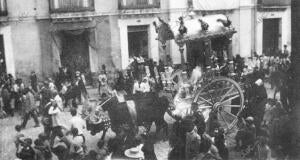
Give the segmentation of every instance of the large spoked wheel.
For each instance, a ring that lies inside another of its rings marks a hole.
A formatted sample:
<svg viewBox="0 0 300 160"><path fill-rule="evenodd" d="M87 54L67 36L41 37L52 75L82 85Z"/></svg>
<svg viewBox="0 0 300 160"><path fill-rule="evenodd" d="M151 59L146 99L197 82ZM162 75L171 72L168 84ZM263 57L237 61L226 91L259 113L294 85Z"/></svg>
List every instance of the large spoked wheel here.
<svg viewBox="0 0 300 160"><path fill-rule="evenodd" d="M237 131L237 126L238 118L244 108L244 96L242 91L238 83L233 80L229 78L221 77L216 77L216 78L200 88L197 92L193 101L196 105L197 103L198 110L202 111L202 113L208 113L213 112L217 114L218 121L222 128L224 128L226 134L230 134L233 132Z"/></svg>

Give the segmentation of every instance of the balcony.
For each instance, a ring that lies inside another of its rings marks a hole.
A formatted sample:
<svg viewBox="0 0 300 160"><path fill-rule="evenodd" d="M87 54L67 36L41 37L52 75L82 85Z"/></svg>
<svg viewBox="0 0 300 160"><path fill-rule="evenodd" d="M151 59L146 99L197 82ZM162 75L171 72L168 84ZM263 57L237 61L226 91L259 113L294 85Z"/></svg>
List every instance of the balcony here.
<svg viewBox="0 0 300 160"><path fill-rule="evenodd" d="M160 8L160 0L119 0L119 9L145 9Z"/></svg>
<svg viewBox="0 0 300 160"><path fill-rule="evenodd" d="M64 13L75 12L79 12L94 11L95 10L94 5L94 0L49 0L50 2L50 12L53 13Z"/></svg>
<svg viewBox="0 0 300 160"><path fill-rule="evenodd" d="M258 5L261 7L279 7L290 6L291 4L291 0L258 0Z"/></svg>
<svg viewBox="0 0 300 160"><path fill-rule="evenodd" d="M0 0L0 16L7 16L8 14L7 8L7 4L6 0Z"/></svg>

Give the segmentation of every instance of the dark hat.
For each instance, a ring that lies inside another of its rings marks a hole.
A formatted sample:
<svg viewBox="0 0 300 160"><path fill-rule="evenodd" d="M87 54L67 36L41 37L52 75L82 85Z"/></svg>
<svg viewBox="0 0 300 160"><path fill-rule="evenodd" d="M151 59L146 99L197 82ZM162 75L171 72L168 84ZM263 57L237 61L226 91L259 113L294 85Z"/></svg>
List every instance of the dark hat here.
<svg viewBox="0 0 300 160"><path fill-rule="evenodd" d="M38 138L43 140L47 139L47 135L44 133L40 133L38 136Z"/></svg>
<svg viewBox="0 0 300 160"><path fill-rule="evenodd" d="M33 145L32 144L32 139L31 138L27 138L25 139L24 140L24 144L28 145L29 146Z"/></svg>

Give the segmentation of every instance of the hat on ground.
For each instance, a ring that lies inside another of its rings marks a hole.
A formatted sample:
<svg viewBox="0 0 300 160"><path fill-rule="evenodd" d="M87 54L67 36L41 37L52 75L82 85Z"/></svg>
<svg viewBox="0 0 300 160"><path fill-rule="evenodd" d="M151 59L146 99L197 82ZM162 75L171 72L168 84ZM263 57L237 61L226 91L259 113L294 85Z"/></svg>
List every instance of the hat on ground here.
<svg viewBox="0 0 300 160"><path fill-rule="evenodd" d="M124 155L130 158L131 158L140 159L138 158L144 159L144 154L141 150L141 147L139 146L137 147L136 147L125 150Z"/></svg>

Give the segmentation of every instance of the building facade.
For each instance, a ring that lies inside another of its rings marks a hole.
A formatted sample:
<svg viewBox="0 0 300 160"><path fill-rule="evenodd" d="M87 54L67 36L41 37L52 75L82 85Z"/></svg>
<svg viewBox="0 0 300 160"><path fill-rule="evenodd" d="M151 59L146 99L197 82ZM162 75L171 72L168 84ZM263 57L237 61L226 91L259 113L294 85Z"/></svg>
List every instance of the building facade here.
<svg viewBox="0 0 300 160"><path fill-rule="evenodd" d="M290 3L285 0L263 0L258 2L251 0L175 0L79 0L0 0L0 50L3 61L1 68L8 73L11 73L17 77L27 77L32 70L42 77L47 77L58 71L59 67L64 66L85 72L97 73L104 63L108 69L124 69L128 66L130 57L140 55L150 58L157 62L160 60L167 61L170 56L174 64L179 64L182 60L178 46L174 41L168 41L164 50L160 42L156 40L157 36L153 21L159 17L167 22L175 21L181 16L202 16L210 14L223 14L228 16L237 32L232 38L232 51L234 55L239 54L244 57L249 57L255 51L261 54L264 50L277 46L280 50L285 43L290 49ZM269 44L267 39L274 39L274 35L277 40ZM269 31L267 26L273 26L278 25ZM185 49L183 56L187 57Z"/></svg>

